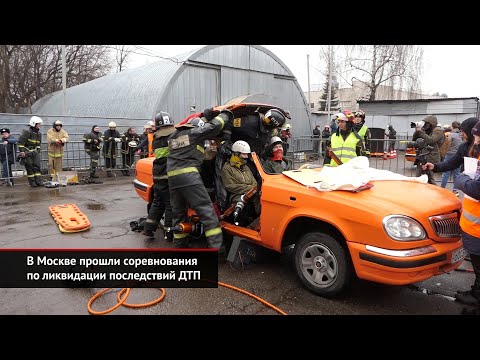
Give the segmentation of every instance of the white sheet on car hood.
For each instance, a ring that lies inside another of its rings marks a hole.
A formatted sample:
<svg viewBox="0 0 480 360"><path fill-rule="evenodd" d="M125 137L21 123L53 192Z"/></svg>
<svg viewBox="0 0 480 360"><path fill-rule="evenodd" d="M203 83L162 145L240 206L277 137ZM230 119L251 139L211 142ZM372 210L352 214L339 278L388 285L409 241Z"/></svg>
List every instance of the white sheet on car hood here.
<svg viewBox="0 0 480 360"><path fill-rule="evenodd" d="M369 162L368 157L360 156L353 159L348 162L337 167L331 167L327 166L322 168L321 171L310 169L284 171L283 174L308 187L314 187L320 191L347 190L356 190L366 185L369 181L378 180L396 180L411 181L423 183L428 183L428 176L425 174L418 177L409 177L387 170L381 170L369 167Z"/></svg>

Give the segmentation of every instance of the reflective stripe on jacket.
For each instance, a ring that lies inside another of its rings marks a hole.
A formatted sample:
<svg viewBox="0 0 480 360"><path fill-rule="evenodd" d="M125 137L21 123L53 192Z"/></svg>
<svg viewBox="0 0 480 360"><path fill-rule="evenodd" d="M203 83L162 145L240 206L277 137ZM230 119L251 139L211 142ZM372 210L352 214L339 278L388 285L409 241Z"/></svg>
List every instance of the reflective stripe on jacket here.
<svg viewBox="0 0 480 360"><path fill-rule="evenodd" d="M345 163L354 158L357 157L356 148L359 140L352 131L344 141L341 134L336 134L332 135L331 140L331 149L340 160ZM338 164L332 159L329 166L338 166Z"/></svg>

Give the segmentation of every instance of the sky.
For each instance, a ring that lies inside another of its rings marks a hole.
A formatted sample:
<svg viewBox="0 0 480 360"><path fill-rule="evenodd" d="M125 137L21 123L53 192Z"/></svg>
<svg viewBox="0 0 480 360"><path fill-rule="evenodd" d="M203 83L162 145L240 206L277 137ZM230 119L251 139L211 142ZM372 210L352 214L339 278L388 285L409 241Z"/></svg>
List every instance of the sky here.
<svg viewBox="0 0 480 360"><path fill-rule="evenodd" d="M422 81L422 92L429 94L436 92L445 93L451 98L462 97L480 97L480 66L477 61L480 57L480 45L424 45L424 65ZM310 91L320 90L325 80L320 71L325 66L319 55L321 45L262 45L282 60L292 72L297 79L304 92L308 92L308 81L310 77ZM159 56L170 57L203 47L203 45L141 45L140 49L135 52L147 54L147 52L156 56L134 54L128 64L128 69L160 60Z"/></svg>

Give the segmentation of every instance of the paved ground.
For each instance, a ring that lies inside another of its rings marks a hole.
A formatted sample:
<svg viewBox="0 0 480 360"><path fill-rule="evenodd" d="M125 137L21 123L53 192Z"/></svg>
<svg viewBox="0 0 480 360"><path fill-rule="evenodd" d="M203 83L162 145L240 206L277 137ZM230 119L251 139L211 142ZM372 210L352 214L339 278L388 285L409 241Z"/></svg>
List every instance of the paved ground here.
<svg viewBox="0 0 480 360"><path fill-rule="evenodd" d="M1 228L0 247L7 248L138 248L171 247L170 243L165 242L161 233L157 232L155 240L149 240L139 233L130 231L129 222L146 215L146 205L136 194L131 183L134 177L120 177L113 179L105 179L103 184L79 185L53 189L35 188L20 184L14 188L0 187L0 197L3 205L0 209L0 222ZM469 272L454 271L411 286L386 286L358 280L349 293L338 299L326 299L310 293L298 282L289 257L277 257L264 264L255 264L242 271L233 269L227 264L219 264L219 280L254 293L289 314L314 315L354 314L371 315L400 315L409 314L432 315L447 315L459 314L463 308L451 298L457 289L468 289L473 281L473 274ZM167 294L164 301L152 307L140 309L118 308L113 314L135 315L140 314L197 315L229 314L236 315L252 314L273 315L277 313L254 299L226 288L220 287L216 289L166 289ZM87 305L89 300L99 289L36 289L2 288L0 292L0 314L88 314ZM92 228L84 233L61 234L47 210L49 205L75 203L88 217L92 224ZM155 289L133 289L128 301L133 303L151 301L160 293ZM93 304L96 310L108 309L115 303L116 291L112 290ZM471 269L471 264L466 260L462 266Z"/></svg>

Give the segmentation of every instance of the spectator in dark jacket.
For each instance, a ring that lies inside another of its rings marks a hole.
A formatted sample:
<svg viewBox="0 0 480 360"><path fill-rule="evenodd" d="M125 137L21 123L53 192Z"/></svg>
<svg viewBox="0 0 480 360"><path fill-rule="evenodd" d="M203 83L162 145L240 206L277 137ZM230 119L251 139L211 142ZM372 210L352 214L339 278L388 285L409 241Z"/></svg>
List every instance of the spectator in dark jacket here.
<svg viewBox="0 0 480 360"><path fill-rule="evenodd" d="M424 138L426 146L430 145L432 148L425 157L427 162L434 163L440 162L439 147L444 140L444 132L438 125L437 117L433 115L429 115L423 119L424 123L423 127L419 130L416 131L413 135L413 142L419 138ZM416 169L416 176L418 177L425 173L428 175L428 182L431 184L436 185L436 182L431 171L423 166L425 164L420 164L416 161L417 168Z"/></svg>
<svg viewBox="0 0 480 360"><path fill-rule="evenodd" d="M455 169L460 167L460 171L464 171L464 157L468 157L469 148L473 143L474 139L471 133L472 130L479 120L478 118L473 117L465 120L460 124L460 129L462 137L465 141L459 146L457 152L449 159L442 162L435 162L437 163L428 162L421 167L424 169L430 169L435 173L439 172L443 172Z"/></svg>
<svg viewBox="0 0 480 360"><path fill-rule="evenodd" d="M448 134L448 142L446 138L446 141L444 142L449 144L442 162L447 161L455 155L460 145L462 144L463 140L460 129L459 130L460 124L457 120L452 123L452 130ZM444 172L442 173L441 184L441 188L446 188L447 183L450 176L452 174L454 184L456 179L460 173L459 167L453 170ZM459 195L458 190L454 185L453 191L458 197ZM447 132L445 135L447 136Z"/></svg>
<svg viewBox="0 0 480 360"><path fill-rule="evenodd" d="M0 161L2 165L2 175L3 181L2 185L14 186L14 183L12 169L12 165L15 161L15 145L17 141L14 137L10 135L10 130L7 128L3 128L0 130L2 138L0 144Z"/></svg>
<svg viewBox="0 0 480 360"><path fill-rule="evenodd" d="M458 291L455 296L457 301L469 305L480 306L480 225L480 207L477 205L480 200L480 175L478 169L473 178L463 173L459 175L454 185L465 193L463 204L463 208L460 220L460 225L463 245L465 249L470 255L472 265L475 275L475 279L470 291ZM469 149L468 156L473 158L480 159L480 122L477 123L470 133L475 137Z"/></svg>

